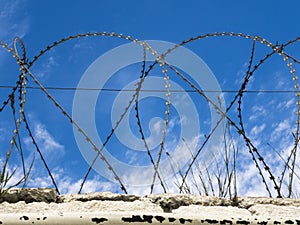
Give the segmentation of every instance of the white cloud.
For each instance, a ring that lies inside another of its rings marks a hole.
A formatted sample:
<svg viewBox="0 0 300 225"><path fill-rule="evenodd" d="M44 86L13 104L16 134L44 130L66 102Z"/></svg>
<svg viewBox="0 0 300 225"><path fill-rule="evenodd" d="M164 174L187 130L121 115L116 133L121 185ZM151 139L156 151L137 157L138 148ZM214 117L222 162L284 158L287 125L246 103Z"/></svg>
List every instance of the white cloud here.
<svg viewBox="0 0 300 225"><path fill-rule="evenodd" d="M35 128L34 129L35 135L38 141L43 147L46 151L52 151L56 150L61 151L64 149L64 146L58 143L48 131L43 124L36 124Z"/></svg>
<svg viewBox="0 0 300 225"><path fill-rule="evenodd" d="M258 196L268 196L257 169L246 149L239 151L242 160L238 161L239 165L237 179L238 195ZM53 151L62 150L64 148L46 128L43 124L35 121L33 124L33 132L42 147L46 145L51 146L46 151L53 153ZM82 180L65 174L63 169L56 169L53 173L60 191L64 194L69 193L77 193L80 187ZM84 186L83 192L105 191L120 192L119 185L108 181L103 181L102 177L96 176L87 180ZM283 162L279 159L273 151L263 151L265 159L272 168L271 168L276 178L279 176L282 169ZM43 175L39 173L39 168L35 167L33 172L35 176L31 180L30 185L36 187L47 187L51 186L51 181L47 175ZM190 173L187 178L188 185L191 189L192 193L198 193L197 187L200 188L202 194L204 194L203 187L199 178L194 183L192 174ZM127 191L132 194L144 195L149 194L150 188L149 186L143 186L139 187L127 186ZM283 132L282 135L290 129L291 125L287 119L275 125L273 130L278 133ZM166 179L167 187L168 192L178 193L179 190L176 184L176 177L174 176L170 179ZM285 139L277 139L281 142L275 146L288 146L280 151L283 155L286 158L293 146ZM147 171L142 176L139 174L132 174L132 176L126 179L129 181L136 181L137 177L143 177L139 182L144 183L149 180L149 176L151 179L153 174ZM266 124L252 126L251 135L259 134L266 129ZM215 194L218 195L218 185L214 170L210 170L212 178L213 186L215 190ZM296 194L300 192L299 185L299 180L295 178L294 185L294 189ZM176 143L171 141L166 143L165 150L173 149ZM154 189L154 193L159 193L164 192L158 183ZM17 179L22 177L22 171L18 170L13 181L17 181ZM276 196L272 185L266 175L266 178L273 195ZM189 147L193 143L198 143L199 139L187 140ZM193 168L196 177L198 177L199 173L195 164ZM206 186L209 183L207 175L204 175ZM222 179L226 178L226 173L222 169ZM288 182L288 173L285 178L285 182ZM181 177L177 173L177 179L181 180ZM206 159L199 157L199 162ZM184 146L180 146L182 149L187 147L185 144ZM220 169L224 167L224 165L220 165ZM173 120L174 124L179 121ZM238 141L234 141L236 146ZM215 166L214 161L211 166ZM300 171L297 168L298 175ZM181 160L177 158L173 160ZM287 190L285 186L283 190ZM221 144L218 147L222 148ZM210 194L212 194L210 187ZM221 139L220 143L223 143Z"/></svg>
<svg viewBox="0 0 300 225"><path fill-rule="evenodd" d="M33 121L32 132L36 142L44 157L46 157L47 164L49 165L51 161L55 163L57 159L63 155L64 151L64 146L57 141L55 139L46 128L44 125L37 121ZM45 173L44 166L36 153L34 159L35 148L30 137L27 136L23 138L23 156L25 168L26 172L28 172L29 168L35 158L32 169L30 173L30 177L38 176L32 183L35 187L46 186L51 184L51 180L44 179L43 173ZM9 182L8 186L15 184L23 178L23 166L21 163L19 153L14 150L8 165L7 170L10 174L15 170L14 174ZM5 159L3 157L0 161L0 171L2 170L2 166Z"/></svg>
<svg viewBox="0 0 300 225"><path fill-rule="evenodd" d="M284 138L288 136L290 132L290 136L292 134L293 130L292 130L290 122L287 119L283 121L272 126L275 128L271 134L271 141L275 141L279 139L280 138Z"/></svg>
<svg viewBox="0 0 300 225"><path fill-rule="evenodd" d="M100 177L96 176L95 177L91 179L87 179L83 186L82 193L101 192L105 191L116 192L117 190L117 185L111 182L103 181L101 181ZM74 194L78 193L79 190L83 180L81 179L73 181L74 180L70 177L65 177L58 180L58 189L60 190L61 194Z"/></svg>
<svg viewBox="0 0 300 225"><path fill-rule="evenodd" d="M135 165L140 165L138 164L142 163L138 156L138 153L134 151L128 150L127 150L125 154L126 159L126 163L130 164L130 165L134 164Z"/></svg>
<svg viewBox="0 0 300 225"><path fill-rule="evenodd" d="M154 118L152 118L149 124L149 128L151 131L151 136L146 139L148 146L152 146L154 148L158 146L163 136L163 131L165 127L164 118L163 119L156 117ZM180 120L178 118L174 117L170 119L167 127L167 135L170 135L176 125L180 124Z"/></svg>
<svg viewBox="0 0 300 225"><path fill-rule="evenodd" d="M23 177L22 171L20 170L16 170L14 173L14 174L8 182L6 186L3 187L7 188L13 186L19 182ZM6 171L5 172L10 176L17 167L14 165L15 166L10 166L9 162L6 167ZM0 158L0 173L2 173L3 166L5 159L6 158ZM0 184L3 185L5 184Z"/></svg>
<svg viewBox="0 0 300 225"><path fill-rule="evenodd" d="M287 109L291 107L294 103L294 100L296 99L293 98L291 99L290 100L286 102L285 107Z"/></svg>
<svg viewBox="0 0 300 225"><path fill-rule="evenodd" d="M54 178L59 190L61 194L77 194L80 189L83 179L75 179L70 176L65 174L63 168L54 168L52 174ZM104 181L100 176L97 175L90 179L87 179L83 186L82 193L99 192L108 191L112 192L116 192L119 190L117 184L108 181ZM30 180L29 186L36 187L52 187L52 182L49 176L37 176Z"/></svg>
<svg viewBox="0 0 300 225"><path fill-rule="evenodd" d="M237 182L238 194L242 196L268 196L268 194L260 176L259 175L258 170L255 165L254 161L251 160L251 156L248 152L247 160L246 160L242 163L240 163L240 168L238 168L237 173Z"/></svg>
<svg viewBox="0 0 300 225"><path fill-rule="evenodd" d="M261 154L263 156L264 160L270 168L271 172L276 180L277 184L279 184L279 177L281 177L284 167L285 161L290 154L294 146L293 141L292 135L288 136L286 134L290 132L290 128L291 124L286 120L275 125L274 133L269 141L272 143L272 147L268 148L264 148L265 146L258 148L258 150ZM268 193L253 160L251 160L251 156L248 152L248 150L243 147L239 152L240 155L238 161L239 165L237 170L238 174L237 178L238 178L237 184L238 188L238 194L248 196L268 196ZM274 184L272 182L269 178L269 176L264 169L264 166L258 161L260 163L260 167L273 197L278 196L274 188ZM287 185L290 171L287 171L284 178L281 193L285 198L287 195ZM295 175L293 186L293 191L299 195L300 190L299 187L299 180ZM299 169L300 168L296 168L295 172L300 176ZM298 157L295 165L299 165L299 159ZM297 156L299 157L299 151ZM259 140L261 141L261 137Z"/></svg>
<svg viewBox="0 0 300 225"><path fill-rule="evenodd" d="M75 54L70 54L67 60L68 62L75 63L82 63L82 57L79 56L89 54L90 56L96 47L97 49L97 44L89 39L81 39L83 38L75 40L74 39L75 43L72 48L72 51L77 53Z"/></svg>
<svg viewBox="0 0 300 225"><path fill-rule="evenodd" d="M258 118L267 114L267 112L264 106L254 105L251 109L252 114L249 118L250 121L255 120Z"/></svg>
<svg viewBox="0 0 300 225"><path fill-rule="evenodd" d="M49 71L54 68L58 66L59 66L59 64L54 56L55 50L52 50L51 53L47 53L51 55L43 61L44 62L40 64L42 65L39 65L33 70L36 75L37 73L37 77L41 78L46 79L49 77Z"/></svg>
<svg viewBox="0 0 300 225"><path fill-rule="evenodd" d="M189 104L190 104L189 97L187 93L181 93L180 95L176 94L171 95L171 101L172 105L175 105L173 106L178 107L179 105L183 105L184 104L185 106L190 107Z"/></svg>
<svg viewBox="0 0 300 225"><path fill-rule="evenodd" d="M238 195L247 196L269 196L255 166L255 165L246 149L239 151L242 155L243 161L238 161L239 165L237 172L237 181ZM63 168L55 168L52 172L61 193L64 194L73 194L78 192L82 179L77 179L65 174ZM100 176L96 175L86 181L83 189L83 193L101 191L121 192L119 185L108 181L103 181ZM194 178L191 172L188 176L186 181L192 193L198 193L198 187L203 195L204 193L203 186L199 178L199 167L198 169L195 163L193 168L194 174ZM278 165L279 163L284 164L279 157L274 156L274 152L268 150L268 154L265 159L272 168L271 169L276 178L282 171L282 167ZM34 168L35 177L31 180L29 185L35 187L47 187L52 186L51 181L49 177L35 172L39 171L38 168ZM127 191L131 194L144 195L149 194L150 190L150 186L126 186ZM215 165L217 162L211 164L209 170L212 180L212 184L215 191L214 194L218 196L218 185ZM179 191L175 175L170 179L163 180L167 183L167 191L170 193L178 193ZM131 177L127 178L127 181L132 180L136 182L137 177L143 178L138 182L142 183L152 177L153 173L148 173L150 171L143 171L147 173L141 174L131 174ZM212 194L212 190L209 186L208 176L204 170L202 170L205 183L209 189L209 193ZM293 146L290 146L283 150L282 151L283 157L286 158ZM295 194L299 193L299 180L295 178L294 185ZM221 168L222 174L220 178L224 181L226 174L223 164L219 164L219 168ZM277 195L273 189L273 184L269 181L268 176L265 176L274 197ZM162 193L163 191L158 182L154 189L154 193ZM21 170L18 170L13 181L15 182L22 176ZM181 178L177 173L177 178L180 184ZM284 182L288 182L288 173ZM201 164L201 156L197 161ZM233 142L237 145L237 140ZM296 172L300 172L298 167ZM191 139L189 143L194 142ZM287 189L284 186L284 191ZM184 172L185 167L182 168ZM196 178L195 182L193 179Z"/></svg>
<svg viewBox="0 0 300 225"><path fill-rule="evenodd" d="M240 85L241 85L244 80L243 78L245 77L248 65L247 61L246 63L244 63L240 69L236 74L237 79L236 79L234 83Z"/></svg>
<svg viewBox="0 0 300 225"><path fill-rule="evenodd" d="M249 62L245 62L240 69L236 74L236 78L237 77L234 83L236 85L241 86L244 81L244 76L245 78L248 68ZM247 88L250 89L251 89L252 86L254 82L255 78L255 76L252 76L248 82L247 84Z"/></svg>
<svg viewBox="0 0 300 225"><path fill-rule="evenodd" d="M276 89L282 90L286 90L288 89L290 80L288 79L287 78L286 73L281 71L276 71L278 72L274 72L272 75L276 81L277 82L276 85Z"/></svg>
<svg viewBox="0 0 300 225"><path fill-rule="evenodd" d="M294 106L295 98L291 98L293 99L283 101L278 104L277 103L277 108L278 110L283 109L288 109Z"/></svg>
<svg viewBox="0 0 300 225"><path fill-rule="evenodd" d="M13 1L0 0L1 9L0 10L0 39L4 41L5 42L12 43L12 41L15 36L24 37L28 30L29 26L28 18L27 17L24 9L26 9L26 0L11 0Z"/></svg>
<svg viewBox="0 0 300 225"><path fill-rule="evenodd" d="M75 179L70 176L66 175L63 168L56 167L50 172L54 178L59 190L61 194L76 194L79 190L83 179ZM114 183L108 181L104 181L100 176L97 175L90 179L87 179L82 189L82 193L99 192L107 191L114 192L118 192L120 189L118 185ZM29 181L27 187L52 188L53 188L52 179L45 173L44 169L38 168L35 163L29 175ZM15 170L14 174L9 181L5 187L14 187L19 181L23 179L23 170L20 166L13 164L8 163L6 170L10 175ZM0 167L2 170L4 159L0 159ZM26 162L26 168L29 169L29 163ZM23 183L20 184L22 187Z"/></svg>
<svg viewBox="0 0 300 225"><path fill-rule="evenodd" d="M290 128L290 125L287 120L282 121L284 122L280 122L274 131L275 133L279 133L285 130Z"/></svg>
<svg viewBox="0 0 300 225"><path fill-rule="evenodd" d="M46 154L50 156L54 156L53 153L55 153L55 158L59 157L57 156L62 156L65 150L64 145L60 144L51 133L47 130L46 126L35 119L34 120L34 116L30 115L29 116L29 117L32 121L33 126L33 130L32 131L36 142L43 154ZM31 137L27 137L23 139L23 140L27 149L33 149L34 147L32 143Z"/></svg>
<svg viewBox="0 0 300 225"><path fill-rule="evenodd" d="M195 137L194 139L190 140L186 140L187 143L181 142L181 146L176 140L166 141L164 148L163 155L165 155L165 152L169 152L169 156L165 158L163 157L161 161L160 167L160 175L163 179L168 192L180 192L175 182L176 178L174 173L176 173L185 166L187 161L192 158L190 151L194 151L193 147L196 146L199 140L199 137ZM152 181L154 172L152 165L151 168L145 168L137 167L137 170L132 173L128 174L122 178L127 183L132 184L136 184L126 187L130 193L141 195L149 194L150 190L150 185ZM163 193L163 189L160 184L159 178L156 176L156 182L154 188L154 193ZM173 166L174 170L169 166ZM176 152L173 150L176 149Z"/></svg>
<svg viewBox="0 0 300 225"><path fill-rule="evenodd" d="M252 128L250 132L250 134L255 136L259 134L265 129L266 125L265 123L259 126L257 126L257 125Z"/></svg>
<svg viewBox="0 0 300 225"><path fill-rule="evenodd" d="M26 8L26 4L25 4L27 0L14 0L8 1L4 0L0 0L0 40L4 43L8 44L8 46L12 47L14 38L17 37L23 38L29 30L29 23L27 17L25 13ZM5 50L1 48L0 51L0 66L5 66L6 57L10 57L10 55L4 55L6 54Z"/></svg>
<svg viewBox="0 0 300 225"><path fill-rule="evenodd" d="M161 133L163 129L164 124L162 120L158 120L152 124L152 129L156 135L161 135Z"/></svg>
<svg viewBox="0 0 300 225"><path fill-rule="evenodd" d="M7 133L5 128L1 128L0 126L0 133L1 133L0 137L0 141L4 141L5 140L5 136L7 135L5 133ZM4 134L5 134L4 136L3 134Z"/></svg>

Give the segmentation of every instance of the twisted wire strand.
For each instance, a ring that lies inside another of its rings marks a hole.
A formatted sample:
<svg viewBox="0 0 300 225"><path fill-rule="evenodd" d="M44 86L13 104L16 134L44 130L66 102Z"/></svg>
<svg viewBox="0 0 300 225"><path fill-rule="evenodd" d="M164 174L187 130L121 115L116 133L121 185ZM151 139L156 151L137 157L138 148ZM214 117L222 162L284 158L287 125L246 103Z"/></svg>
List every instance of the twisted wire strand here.
<svg viewBox="0 0 300 225"><path fill-rule="evenodd" d="M2 167L1 176L1 181L2 181L5 175L6 168L12 152L14 147L16 143L16 140L18 136L22 121L22 115L24 111L26 98L26 73L23 68L25 62L25 58L23 58L24 60L23 62L19 55L17 49L17 43L21 43L21 48L25 48L22 41L20 39L16 38L15 40L14 38L14 49L9 48L6 46L1 45L6 48L11 52L12 52L14 58L16 58L17 63L20 67L20 70L21 74L19 80L21 86L20 87L20 93L21 93L19 98L20 102L19 107L20 105L19 115L18 119L17 119L15 128L10 142L10 146L7 152L6 151L6 155L4 163ZM11 102L15 101L14 100L13 98L14 94L14 91L10 97L9 97ZM23 51L23 56L26 57L25 53Z"/></svg>
<svg viewBox="0 0 300 225"><path fill-rule="evenodd" d="M18 81L17 81L15 86L12 89L11 93L8 95L7 100L6 100L3 102L1 107L0 108L0 114L8 104L10 102L11 98L14 94L18 88L20 83L19 78ZM1 45L2 49L6 49L8 53L9 53L13 54L14 53L14 49L9 47L8 44L4 43L0 40L0 47Z"/></svg>
<svg viewBox="0 0 300 225"><path fill-rule="evenodd" d="M135 102L135 108L137 123L141 137L145 147L151 163L153 165L154 171L156 171L160 184L163 189L164 193L168 192L167 191L163 180L157 168L152 155L149 147L147 142L143 131L142 124L140 117L139 110L139 96L141 91L142 83L142 79L146 79L145 78L149 73L152 69L157 63L156 61L150 65L147 71L145 71L146 69L146 49L144 45L143 47L143 61L141 73L140 80L137 84L139 90L136 95ZM150 188L150 194L152 191L152 184Z"/></svg>
<svg viewBox="0 0 300 225"><path fill-rule="evenodd" d="M244 126L242 114L242 103L243 93L246 88L246 86L250 79L253 74L252 72L251 74L251 69L255 51L255 45L256 41L253 41L250 59L249 62L248 67L244 81L242 85L241 89L238 94L238 107L237 105L239 123L241 128L242 133L246 133ZM261 176L263 184L264 184L270 198L272 196L271 192L267 184L267 182L264 176L252 149L249 144L246 144L252 157L253 162L254 162L260 176ZM278 188L276 182L275 184L275 189L279 191L280 189ZM281 196L280 192L279 194L278 192L278 196ZM261 161L265 162L264 161L263 158Z"/></svg>
<svg viewBox="0 0 300 225"><path fill-rule="evenodd" d="M30 128L27 118L25 113L23 113L23 120L25 124L26 129L31 140L33 145L35 146L35 148L39 155L45 167L53 185L58 195L59 194L60 196L60 192L53 175L52 174L50 169L46 161L46 160L43 155L42 152L39 147Z"/></svg>
<svg viewBox="0 0 300 225"><path fill-rule="evenodd" d="M167 73L167 69L165 68L164 55L161 56L152 48L150 46L147 42L143 41L143 44L146 48L148 50L155 56L157 61L160 62L159 66L161 67L164 78L166 85L165 84L166 92L166 98L167 96L164 124L162 135L160 143L160 147L158 153L158 157L156 161L154 174L153 177L152 183L150 187L150 194L154 193L153 192L155 181L158 174L160 161L162 156L162 152L164 148L165 141L167 133L168 124L169 124L170 107L171 103L170 96L171 95L170 88L169 77Z"/></svg>
<svg viewBox="0 0 300 225"><path fill-rule="evenodd" d="M297 111L297 117L298 117L296 122L297 126L295 135L293 132L294 142L294 146L292 150L285 163L284 169L281 176L280 181L280 189L282 184L285 173L287 169L287 168L291 170L290 177L290 181L288 187L288 192L289 190L288 197L290 197L292 193L292 191L293 177L296 176L299 180L299 178L295 172L296 157L297 157L296 153L298 149L299 139L299 128L300 114L299 107L300 103L299 98L300 97L299 90L298 78L296 74L295 73L295 69L293 69L291 60L292 61L300 65L300 61L295 58L292 56L282 51L285 47L289 45L297 42L300 41L300 37L298 37L293 40L289 41L286 43L281 45L280 50L277 50L280 55L284 56L283 60L288 63L286 65L288 66L290 70L290 74L292 74L295 85L297 101L298 110ZM291 167L289 164L292 159Z"/></svg>
<svg viewBox="0 0 300 225"><path fill-rule="evenodd" d="M17 143L15 143L15 145L19 152L21 157L21 161L23 170L23 176L26 177L26 167L25 165L23 151L22 144L19 132L17 135ZM14 94L10 96L11 107L13 118L15 129L17 129L17 118L15 106L15 98ZM21 93L20 91L20 95L21 97Z"/></svg>
<svg viewBox="0 0 300 225"><path fill-rule="evenodd" d="M20 58L20 61L24 64L28 63L27 62L27 60L26 49L24 43L21 38L17 37L14 40L14 52L18 53L17 54L17 57L20 57L20 55L17 49L17 43L19 43L21 48L22 54L22 58ZM15 143L16 148L19 150L21 158L23 170L23 175L25 179L24 181L24 185L26 185L27 180L26 182L28 176L26 176L26 169L25 165L23 151L20 136L19 131L17 134L18 141L18 145ZM11 106L12 109L14 120L16 130L18 126L16 116L14 105L14 92L12 92L12 95ZM22 95L24 95L24 100L25 98L26 92L26 88L25 86L23 91L22 88L22 86L19 86L18 91L19 89L19 100L22 101ZM22 82L21 79L20 75L19 77L20 83ZM22 113L23 115L24 111L24 109Z"/></svg>

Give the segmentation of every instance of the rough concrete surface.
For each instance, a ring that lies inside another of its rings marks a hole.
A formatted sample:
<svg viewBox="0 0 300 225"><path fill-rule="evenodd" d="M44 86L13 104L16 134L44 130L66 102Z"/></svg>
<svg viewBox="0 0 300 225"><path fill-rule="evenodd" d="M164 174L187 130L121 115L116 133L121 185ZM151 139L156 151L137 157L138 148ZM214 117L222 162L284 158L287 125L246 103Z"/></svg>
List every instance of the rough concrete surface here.
<svg viewBox="0 0 300 225"><path fill-rule="evenodd" d="M15 203L21 201L25 201L26 203L35 202L45 202L49 203L51 202L55 202L57 197L56 193L54 189L44 188L37 188L25 189L11 188L13 189L6 190L2 190L2 194L0 194L0 198L1 202L5 201L11 203Z"/></svg>
<svg viewBox="0 0 300 225"><path fill-rule="evenodd" d="M39 218L39 221L35 221L35 224L44 224L40 219L42 215L46 215L56 221L63 215L73 221L75 216L80 216L88 219L83 223L87 224L94 215L96 213L109 216L105 217L101 217L101 223L113 218L114 223L117 224L136 222L140 223L145 222L176 224L193 223L198 220L197 224L246 224L291 224L300 225L300 200L296 199L287 199L239 197L233 200L223 198L181 194L158 194L141 197L133 195L114 194L109 192L74 195L67 195L57 196L54 190L50 189L11 189L2 195L2 203L0 203L0 225L4 218L9 219L14 219L13 215L20 215L18 218L24 220L22 215L26 214L26 218Z"/></svg>

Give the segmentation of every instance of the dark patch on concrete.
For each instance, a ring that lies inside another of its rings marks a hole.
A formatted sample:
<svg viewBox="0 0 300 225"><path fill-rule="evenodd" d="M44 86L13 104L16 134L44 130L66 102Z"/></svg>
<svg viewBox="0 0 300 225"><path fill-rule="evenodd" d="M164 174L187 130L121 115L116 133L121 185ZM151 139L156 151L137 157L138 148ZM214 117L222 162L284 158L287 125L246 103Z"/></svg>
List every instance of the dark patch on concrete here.
<svg viewBox="0 0 300 225"><path fill-rule="evenodd" d="M134 215L131 217L122 217L122 221L130 223L133 222L137 222L142 219L141 218L140 216L134 216Z"/></svg>
<svg viewBox="0 0 300 225"><path fill-rule="evenodd" d="M144 222L145 221L149 222L147 223L152 223L153 216L151 215L143 215Z"/></svg>
<svg viewBox="0 0 300 225"><path fill-rule="evenodd" d="M179 197L172 196L168 197L169 196L152 195L150 199L152 202L160 206L163 210L163 212L168 213L172 212L173 209L176 209L182 206L186 206L190 205L190 203L189 199L184 196L180 196L179 194Z"/></svg>
<svg viewBox="0 0 300 225"><path fill-rule="evenodd" d="M300 220L296 220L297 225L300 225Z"/></svg>
<svg viewBox="0 0 300 225"><path fill-rule="evenodd" d="M224 225L227 224L231 224L232 225L233 224L232 220L228 220L224 219L225 220L222 220L221 219L220 224Z"/></svg>
<svg viewBox="0 0 300 225"><path fill-rule="evenodd" d="M42 220L46 220L47 218L48 217L43 217ZM37 220L41 220L41 218L39 217L37 217Z"/></svg>
<svg viewBox="0 0 300 225"><path fill-rule="evenodd" d="M140 215L132 215L132 217L122 217L122 221L130 223L139 222L145 222L152 223L153 216L151 215L143 215L143 219Z"/></svg>
<svg viewBox="0 0 300 225"><path fill-rule="evenodd" d="M280 224L282 223L279 221L275 221L273 222L275 225Z"/></svg>
<svg viewBox="0 0 300 225"><path fill-rule="evenodd" d="M216 224L220 222L218 220L210 219L205 219L204 221L210 224Z"/></svg>
<svg viewBox="0 0 300 225"><path fill-rule="evenodd" d="M96 223L97 224L103 223L104 222L109 220L106 218L99 218L95 217L91 219L91 221Z"/></svg>
<svg viewBox="0 0 300 225"><path fill-rule="evenodd" d="M257 222L257 224L263 225L267 225L268 223L268 221L260 221L262 222Z"/></svg>
<svg viewBox="0 0 300 225"><path fill-rule="evenodd" d="M161 223L166 219L162 216L155 216L155 219Z"/></svg>
<svg viewBox="0 0 300 225"><path fill-rule="evenodd" d="M173 222L176 221L176 218L170 217L168 218L169 222Z"/></svg>
<svg viewBox="0 0 300 225"><path fill-rule="evenodd" d="M46 220L47 218L48 217L43 217L42 220ZM40 216L39 218L38 216L37 220L41 220Z"/></svg>
<svg viewBox="0 0 300 225"><path fill-rule="evenodd" d="M286 220L285 223L286 224L294 224L294 221L290 220Z"/></svg>
<svg viewBox="0 0 300 225"><path fill-rule="evenodd" d="M237 224L247 225L250 224L250 221L244 220L237 220L236 223Z"/></svg>
<svg viewBox="0 0 300 225"><path fill-rule="evenodd" d="M29 220L29 217L27 216L23 216L19 218L21 219L19 220L21 220L25 219L23 220Z"/></svg>
<svg viewBox="0 0 300 225"><path fill-rule="evenodd" d="M179 221L181 224L185 224L187 222L192 223L192 221L193 220L189 219L180 218Z"/></svg>

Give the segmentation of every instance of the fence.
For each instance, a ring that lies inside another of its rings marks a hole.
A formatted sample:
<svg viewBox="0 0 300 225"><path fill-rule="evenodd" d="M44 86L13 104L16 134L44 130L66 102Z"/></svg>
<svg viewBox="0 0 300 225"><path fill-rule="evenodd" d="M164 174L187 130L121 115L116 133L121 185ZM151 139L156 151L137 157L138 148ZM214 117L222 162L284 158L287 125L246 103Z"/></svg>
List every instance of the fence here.
<svg viewBox="0 0 300 225"><path fill-rule="evenodd" d="M42 50L30 60L27 56L26 47L20 38L15 38L12 48L7 43L0 42L1 46L9 52L16 60L20 70L20 74L15 86L9 87L11 91L0 108L0 112L9 107L14 117L15 128L11 136L10 146L6 153L6 157L2 166L1 179L1 184L4 188L13 174L7 174L7 166L14 148L20 149L21 144L20 130L23 123L30 138L51 179L52 183L58 194L60 192L54 176L53 176L33 133L29 123L25 108L28 88L27 82L30 78L52 103L78 131L86 141L97 153L83 179L79 189L80 193L97 159L101 158L124 193L128 193L126 185L109 159L103 154L103 150L111 140L115 132L128 112L131 105L135 105L135 111L136 123L150 162L153 167L153 181L150 188L150 193L153 192L154 184L158 180L163 191L167 193L166 182L160 172L161 158L165 148L165 143L168 133L171 100L170 77L167 70L170 70L196 93L204 99L220 116L211 130L199 144L199 148L191 154L191 158L184 171L178 170L179 178L177 185L179 193L190 191L187 182L187 177L194 174L193 166L197 166L199 155L203 150L218 127L225 121L230 130L234 130L244 141L245 145L249 152L250 159L255 165L267 192L271 197L274 189L276 197L290 197L295 195L292 189L293 183L299 181L299 177L296 172L297 166L296 162L298 150L300 115L300 96L298 78L293 64L299 64L299 60L286 52L286 48L299 42L299 37L282 44L274 44L259 36L239 33L229 33L225 32L202 35L183 41L160 56L146 41L140 41L129 36L121 34L101 32L103 33L94 32L69 36L53 43ZM72 116L55 98L30 69L44 55L53 49L75 39L88 38L100 38L98 37L118 38L123 39L141 46L144 50L143 63L139 81L133 94L110 132L101 146L97 145L84 129L76 122ZM262 66L276 54L285 61L294 83L294 92L296 96L296 110L297 114L296 125L293 135L293 146L287 158L282 159L283 171L279 178L276 178L264 156L246 131L242 106L247 86L254 75ZM205 39L220 38L224 37L246 39L252 42L252 47L246 73L244 74L243 81L239 89L234 91L234 96L225 110L218 104L210 98L208 94L195 85L193 80L189 79L180 71L165 60L167 56L181 47ZM162 133L160 139L160 145L155 160L149 148L145 132L141 122L140 113L139 97L141 93L143 84L148 78L149 73L156 65L160 65L166 84L165 92L167 97ZM237 196L236 183L236 152L233 153L233 161L229 163L228 155L223 155L227 177L217 185L220 190L219 195L228 195L232 198ZM265 46L270 50L254 65L254 59L257 42ZM205 176L198 171L202 183L205 195L209 193L208 189L214 189L211 180L211 173L207 171L208 186L203 181ZM26 170L23 162L24 177L16 186L28 182L30 172L33 164ZM147 67L146 56L148 50L155 58L154 62ZM285 175L289 174L286 194L282 192ZM235 121L229 114L234 105L237 110L235 114L239 121ZM220 174L215 177L220 180ZM15 108L19 106L19 111Z"/></svg>

